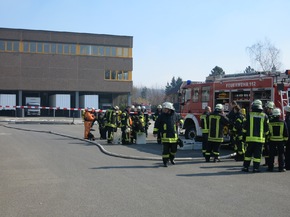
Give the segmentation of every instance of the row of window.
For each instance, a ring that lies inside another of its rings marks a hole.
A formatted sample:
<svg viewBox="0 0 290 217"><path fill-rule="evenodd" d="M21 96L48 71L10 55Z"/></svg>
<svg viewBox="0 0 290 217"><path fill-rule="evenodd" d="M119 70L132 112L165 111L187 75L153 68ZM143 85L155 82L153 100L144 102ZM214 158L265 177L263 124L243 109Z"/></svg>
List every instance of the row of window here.
<svg viewBox="0 0 290 217"><path fill-rule="evenodd" d="M131 72L127 71L123 71L111 70L106 70L105 73L105 80L118 80L122 81L121 80L125 81L132 80L132 77Z"/></svg>
<svg viewBox="0 0 290 217"><path fill-rule="evenodd" d="M70 44L58 43L35 42L31 42L11 41L0 40L0 51L9 52L20 52L31 53L50 54L73 55L78 55L101 56L116 57L131 58L132 56L132 48L118 47L107 46L89 45Z"/></svg>
<svg viewBox="0 0 290 217"><path fill-rule="evenodd" d="M197 87L192 90L193 89L187 89L185 90L184 101L192 100L192 102L199 102L200 99L202 103L203 102L208 102L210 98L210 88L209 86L205 86L201 88L201 99L200 96L200 87Z"/></svg>

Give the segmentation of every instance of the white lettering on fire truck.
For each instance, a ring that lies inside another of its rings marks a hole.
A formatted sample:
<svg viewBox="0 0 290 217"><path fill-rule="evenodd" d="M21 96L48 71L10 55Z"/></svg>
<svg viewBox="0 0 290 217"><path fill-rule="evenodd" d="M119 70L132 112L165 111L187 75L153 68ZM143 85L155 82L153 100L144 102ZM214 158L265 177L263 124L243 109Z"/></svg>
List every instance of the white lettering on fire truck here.
<svg viewBox="0 0 290 217"><path fill-rule="evenodd" d="M226 84L226 88L230 88L241 87L254 87L256 86L256 82L254 81L252 82L245 82L231 83Z"/></svg>

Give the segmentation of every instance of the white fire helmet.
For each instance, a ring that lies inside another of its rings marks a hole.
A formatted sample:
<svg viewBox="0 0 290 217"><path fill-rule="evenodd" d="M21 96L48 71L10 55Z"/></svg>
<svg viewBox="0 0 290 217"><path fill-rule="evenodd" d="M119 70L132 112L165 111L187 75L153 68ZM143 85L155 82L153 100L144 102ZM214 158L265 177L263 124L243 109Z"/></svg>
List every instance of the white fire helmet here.
<svg viewBox="0 0 290 217"><path fill-rule="evenodd" d="M162 108L164 108L169 109L174 111L176 109L172 106L174 105L170 102L164 102L162 106Z"/></svg>
<svg viewBox="0 0 290 217"><path fill-rule="evenodd" d="M281 110L278 108L274 108L276 109L273 109L272 115L275 116L281 116Z"/></svg>
<svg viewBox="0 0 290 217"><path fill-rule="evenodd" d="M272 109L274 109L275 105L274 102L270 101L268 103L267 101L266 107Z"/></svg>
<svg viewBox="0 0 290 217"><path fill-rule="evenodd" d="M254 107L258 109L263 109L262 106L262 101L257 99L258 100L254 100L252 104L252 107Z"/></svg>
<svg viewBox="0 0 290 217"><path fill-rule="evenodd" d="M290 106L288 105L284 107L284 109L285 111L290 113Z"/></svg>
<svg viewBox="0 0 290 217"><path fill-rule="evenodd" d="M215 109L215 110L220 111L224 110L223 109L223 105L221 104L216 104Z"/></svg>
<svg viewBox="0 0 290 217"><path fill-rule="evenodd" d="M158 109L162 109L162 106L160 105L157 106Z"/></svg>

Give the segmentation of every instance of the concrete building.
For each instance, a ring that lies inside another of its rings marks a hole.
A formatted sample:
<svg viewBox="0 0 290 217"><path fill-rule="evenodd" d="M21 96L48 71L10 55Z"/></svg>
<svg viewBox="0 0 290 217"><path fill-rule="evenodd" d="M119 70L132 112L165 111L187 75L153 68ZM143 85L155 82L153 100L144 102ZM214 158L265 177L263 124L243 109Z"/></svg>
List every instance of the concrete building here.
<svg viewBox="0 0 290 217"><path fill-rule="evenodd" d="M80 108L80 99L85 95L97 95L99 109L106 109L109 105L131 104L131 94L133 86L132 78L133 62L132 54L133 40L133 36L122 36L98 34L63 32L19 29L0 28L0 94L16 94L16 106L25 106L25 97L41 97L41 106L51 106L51 96L59 94L63 94L70 95L70 108ZM50 111L41 111L41 115L51 115ZM58 111L58 114L67 116L67 111ZM17 116L21 115L18 110Z"/></svg>

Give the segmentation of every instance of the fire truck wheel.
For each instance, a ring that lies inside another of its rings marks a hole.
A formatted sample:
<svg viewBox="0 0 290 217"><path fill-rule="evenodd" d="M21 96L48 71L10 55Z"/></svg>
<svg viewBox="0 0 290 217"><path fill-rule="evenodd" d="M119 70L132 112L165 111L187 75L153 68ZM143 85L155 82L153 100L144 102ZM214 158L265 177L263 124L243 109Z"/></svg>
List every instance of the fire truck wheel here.
<svg viewBox="0 0 290 217"><path fill-rule="evenodd" d="M190 127L186 128L185 133L185 139L191 139L191 140L195 139L196 135L196 132L194 126L188 126Z"/></svg>

